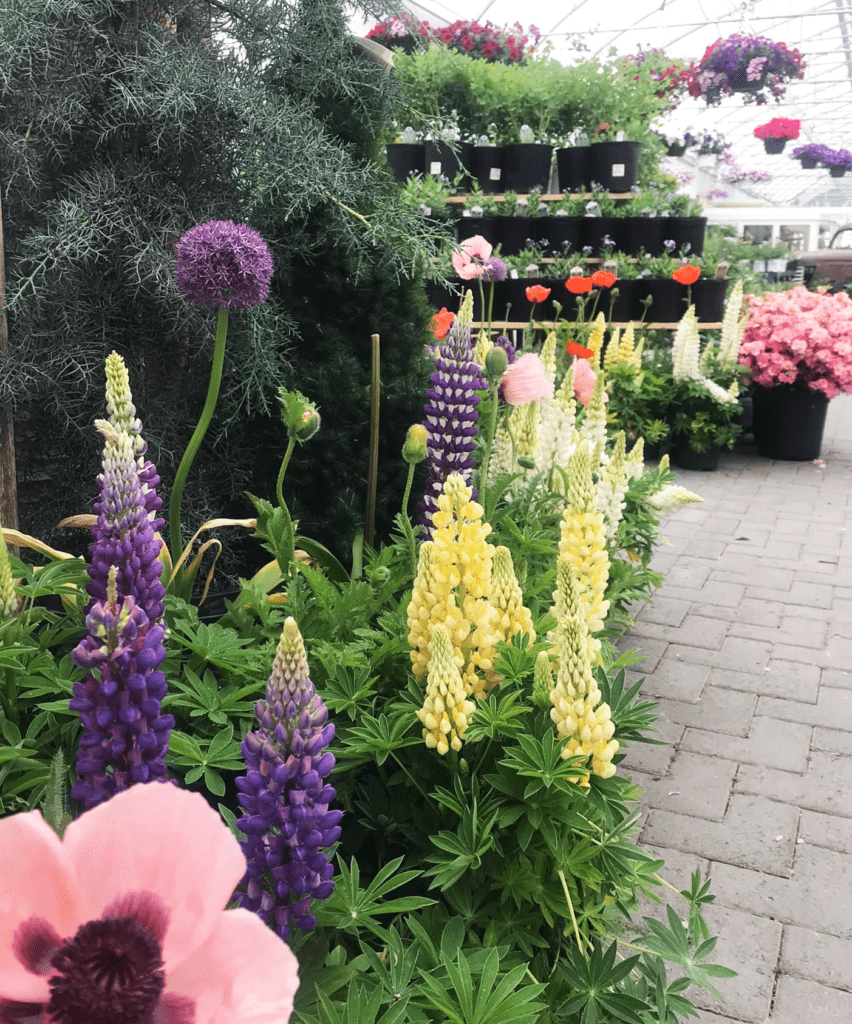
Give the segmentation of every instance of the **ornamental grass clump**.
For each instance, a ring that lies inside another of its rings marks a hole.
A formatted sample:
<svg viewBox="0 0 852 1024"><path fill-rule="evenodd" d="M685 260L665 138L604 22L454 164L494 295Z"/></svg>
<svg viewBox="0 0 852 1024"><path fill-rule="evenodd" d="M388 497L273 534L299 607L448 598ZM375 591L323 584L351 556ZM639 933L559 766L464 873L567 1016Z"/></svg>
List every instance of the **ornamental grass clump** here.
<svg viewBox="0 0 852 1024"><path fill-rule="evenodd" d="M327 898L334 889L333 869L324 850L333 845L340 836L341 810L328 810L336 790L324 781L336 763L333 754L326 750L336 729L328 720L328 711L311 680L304 643L294 618L285 621L266 689L266 699L258 701L255 714L260 728L247 734L241 749L249 772L237 780L238 798L245 815L236 822L247 837L241 844L248 863L244 883L246 892L236 894L241 906L258 914L282 938L289 939L293 927L310 932L317 922L311 911L312 901ZM271 892L263 885L267 873L271 880Z"/></svg>

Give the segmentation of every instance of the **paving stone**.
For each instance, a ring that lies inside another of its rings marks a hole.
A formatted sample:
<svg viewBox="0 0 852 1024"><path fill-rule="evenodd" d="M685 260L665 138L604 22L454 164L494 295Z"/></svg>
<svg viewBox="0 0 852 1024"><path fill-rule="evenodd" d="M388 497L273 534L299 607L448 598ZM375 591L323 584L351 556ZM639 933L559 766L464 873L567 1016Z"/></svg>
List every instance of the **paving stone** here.
<svg viewBox="0 0 852 1024"><path fill-rule="evenodd" d="M773 648L773 656L784 660L818 668L826 667L832 665L832 660L825 649L776 642Z"/></svg>
<svg viewBox="0 0 852 1024"><path fill-rule="evenodd" d="M720 1002L710 994L694 986L685 994L699 1009L708 1011L709 1018L690 1018L690 1022L705 1019L723 1024L764 1024L767 1018L775 985L774 976L757 972L741 964L724 963L723 966L730 966L739 972L735 978L714 979L715 986L724 997ZM710 962L721 962L713 952Z"/></svg>
<svg viewBox="0 0 852 1024"><path fill-rule="evenodd" d="M810 524L809 520L801 519L790 519L784 517L784 510L782 509L779 514L773 528L773 533L777 533L797 535L803 534L807 529Z"/></svg>
<svg viewBox="0 0 852 1024"><path fill-rule="evenodd" d="M801 722L817 726L828 726L839 729L852 730L852 691L820 686L816 705L770 697L760 697L756 714L792 721Z"/></svg>
<svg viewBox="0 0 852 1024"><path fill-rule="evenodd" d="M664 587L667 593L672 587L690 589L700 588L706 582L712 569L712 565L705 560L687 556L681 556L675 565L666 576Z"/></svg>
<svg viewBox="0 0 852 1024"><path fill-rule="evenodd" d="M780 624L785 606L781 604L744 597L737 606L701 606L701 613L707 616L721 618L731 622L741 622L772 627Z"/></svg>
<svg viewBox="0 0 852 1024"><path fill-rule="evenodd" d="M616 644L619 651L635 650L642 656L640 667L643 673L650 672L656 667L669 645L664 641L647 638L634 638L629 633L618 640Z"/></svg>
<svg viewBox="0 0 852 1024"><path fill-rule="evenodd" d="M643 694L689 702L696 702L700 697L710 671L709 666L683 662L674 657L670 657L668 650L665 657L661 658L652 671L645 672L645 681L642 688Z"/></svg>
<svg viewBox="0 0 852 1024"><path fill-rule="evenodd" d="M772 645L763 642L729 636L724 641L714 663L714 667L744 672L761 672L767 668L772 652Z"/></svg>
<svg viewBox="0 0 852 1024"><path fill-rule="evenodd" d="M812 749L830 752L852 756L852 734L848 731L838 730L822 727L815 727L811 743Z"/></svg>
<svg viewBox="0 0 852 1024"><path fill-rule="evenodd" d="M825 608L830 608L834 599L835 593L831 585L807 582L800 582L797 578L790 587L789 594L794 599L794 603Z"/></svg>
<svg viewBox="0 0 852 1024"><path fill-rule="evenodd" d="M758 626L743 622L734 621L730 623L729 635L756 640L791 649L797 652L801 651L801 657L784 656L789 660L798 660L813 659L823 652L826 646L826 624L804 619L797 624L801 628L785 628L784 623L789 620L782 620L782 624L777 627Z"/></svg>
<svg viewBox="0 0 852 1024"><path fill-rule="evenodd" d="M760 795L804 808L842 816L852 817L852 759L837 754L813 750L806 771L803 775L755 765L741 765L736 780L736 792Z"/></svg>
<svg viewBox="0 0 852 1024"><path fill-rule="evenodd" d="M632 742L628 745L623 763L626 768L635 768L655 776L665 775L674 756L676 748L683 734L685 727L672 721L661 718L655 724L655 730L650 734L652 738L664 740L663 744L655 744Z"/></svg>
<svg viewBox="0 0 852 1024"><path fill-rule="evenodd" d="M657 703L661 721L670 721L685 726L693 726L713 732L746 737L758 698L752 693L740 693L707 684L697 702L689 703L661 698ZM710 680L714 676L711 669Z"/></svg>
<svg viewBox="0 0 852 1024"><path fill-rule="evenodd" d="M678 850L653 846L643 843L642 848L651 855L666 862L658 873L665 882L679 890L690 888L691 877L695 870L699 870L703 879L709 876L710 863L708 859ZM666 906L671 905L680 916L686 904L663 884L653 890L661 902L657 902L644 893L640 893L636 910L631 914L637 928L643 928L642 918L646 916L665 922L666 918Z"/></svg>
<svg viewBox="0 0 852 1024"><path fill-rule="evenodd" d="M727 807L736 774L737 766L735 762L682 751L677 751L666 776L656 777L633 771L629 773L644 792L648 808L661 808L677 814L722 821ZM671 844L674 848L678 848L677 844Z"/></svg>
<svg viewBox="0 0 852 1024"><path fill-rule="evenodd" d="M791 587L794 576L793 570L785 569L769 568L760 564L746 571L744 567L738 571L715 569L711 572L709 579L738 584L745 586L758 586L782 590L787 590Z"/></svg>
<svg viewBox="0 0 852 1024"><path fill-rule="evenodd" d="M755 694L794 699L810 703L816 703L820 680L820 667L771 660L766 670L761 672L740 672L728 669L712 669L708 678L708 685L731 691L744 691Z"/></svg>
<svg viewBox="0 0 852 1024"><path fill-rule="evenodd" d="M796 848L793 876L789 879L724 863L714 863L711 867L712 883L710 888L719 904L734 907L762 917L771 917L783 923L811 928L846 939L852 939L852 915L848 912L852 901L852 856L799 843ZM820 899L819 894L830 894L830 898ZM819 1017L806 1018L818 1022Z"/></svg>
<svg viewBox="0 0 852 1024"><path fill-rule="evenodd" d="M807 979L830 987L847 991L852 990L852 941L794 925L784 925L779 966L784 974Z"/></svg>
<svg viewBox="0 0 852 1024"><path fill-rule="evenodd" d="M642 623L653 623L673 627L680 627L692 607L691 602L681 601L663 596L655 596L652 602L640 602L643 606L638 616Z"/></svg>
<svg viewBox="0 0 852 1024"><path fill-rule="evenodd" d="M802 810L799 825L799 838L808 844L834 850L843 853L852 854L852 818L843 817L825 814L809 810Z"/></svg>
<svg viewBox="0 0 852 1024"><path fill-rule="evenodd" d="M643 638L649 637L669 641L670 643L683 644L716 650L720 648L728 630L728 623L712 618L703 617L702 615L690 614L685 617L679 626L658 624L658 622L648 620L644 615L631 630L631 636Z"/></svg>
<svg viewBox="0 0 852 1024"><path fill-rule="evenodd" d="M852 639L836 636L831 636L828 640L826 648L826 652L834 664L843 667L849 666L852 662Z"/></svg>
<svg viewBox="0 0 852 1024"><path fill-rule="evenodd" d="M642 834L642 841L709 857L715 862L723 862L786 877L791 874L799 813L798 808L772 800L735 794L731 798L724 821L707 821L662 809L653 808Z"/></svg>
<svg viewBox="0 0 852 1024"><path fill-rule="evenodd" d="M852 993L829 987L810 980L781 975L778 980L772 1014L766 1024L802 1024L805 1020L820 1024L848 1024L852 1019Z"/></svg>
<svg viewBox="0 0 852 1024"><path fill-rule="evenodd" d="M758 716L754 716L751 723L751 728L747 737L726 735L697 728L687 728L681 739L681 749L713 756L719 756L742 763L759 764L791 772L804 773L807 767L812 729L809 725Z"/></svg>
<svg viewBox="0 0 852 1024"><path fill-rule="evenodd" d="M736 607L742 599L746 591L745 585L720 582L709 579L696 587L685 587L667 581L665 588L666 596L701 604L703 612L705 605L721 605L727 607Z"/></svg>

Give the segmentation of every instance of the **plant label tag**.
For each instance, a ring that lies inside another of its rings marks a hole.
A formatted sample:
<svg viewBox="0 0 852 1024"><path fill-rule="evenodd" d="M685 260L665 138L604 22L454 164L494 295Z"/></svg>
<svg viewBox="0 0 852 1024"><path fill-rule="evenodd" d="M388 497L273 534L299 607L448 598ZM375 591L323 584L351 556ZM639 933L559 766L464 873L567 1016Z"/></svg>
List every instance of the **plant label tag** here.
<svg viewBox="0 0 852 1024"><path fill-rule="evenodd" d="M509 275L511 279L516 280L520 277L519 276L517 269L514 269L514 268L510 270Z"/></svg>
<svg viewBox="0 0 852 1024"><path fill-rule="evenodd" d="M611 177L625 177L625 164L613 164L611 168Z"/></svg>
<svg viewBox="0 0 852 1024"><path fill-rule="evenodd" d="M440 175L442 171L442 165L441 161L431 161L430 164L430 169L429 173L435 175Z"/></svg>
<svg viewBox="0 0 852 1024"><path fill-rule="evenodd" d="M498 167L491 167L489 174L489 180L494 181L500 181L502 174L502 169Z"/></svg>

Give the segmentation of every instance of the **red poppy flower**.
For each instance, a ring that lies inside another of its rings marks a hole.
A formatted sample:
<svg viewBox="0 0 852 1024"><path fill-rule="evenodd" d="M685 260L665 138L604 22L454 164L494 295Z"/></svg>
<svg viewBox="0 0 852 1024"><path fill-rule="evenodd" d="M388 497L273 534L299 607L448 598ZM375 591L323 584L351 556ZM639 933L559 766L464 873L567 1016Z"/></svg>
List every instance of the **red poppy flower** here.
<svg viewBox="0 0 852 1024"><path fill-rule="evenodd" d="M614 285L617 279L615 274L608 271L598 270L591 277L592 284L598 287L610 288Z"/></svg>
<svg viewBox="0 0 852 1024"><path fill-rule="evenodd" d="M528 301L535 303L540 303L546 300L551 293L551 289L540 285L526 286L525 292Z"/></svg>
<svg viewBox="0 0 852 1024"><path fill-rule="evenodd" d="M572 341L569 341L564 349L569 356L588 359L594 354L593 350L585 347Z"/></svg>
<svg viewBox="0 0 852 1024"><path fill-rule="evenodd" d="M687 264L678 268L673 272L672 277L681 284L689 286L697 281L701 273L700 267Z"/></svg>
<svg viewBox="0 0 852 1024"><path fill-rule="evenodd" d="M565 286L573 295L578 295L590 292L593 286L591 278L579 277L572 277L566 281Z"/></svg>
<svg viewBox="0 0 852 1024"><path fill-rule="evenodd" d="M444 306L432 319L432 329L435 337L439 340L443 339L447 334L455 318L455 313L448 311Z"/></svg>

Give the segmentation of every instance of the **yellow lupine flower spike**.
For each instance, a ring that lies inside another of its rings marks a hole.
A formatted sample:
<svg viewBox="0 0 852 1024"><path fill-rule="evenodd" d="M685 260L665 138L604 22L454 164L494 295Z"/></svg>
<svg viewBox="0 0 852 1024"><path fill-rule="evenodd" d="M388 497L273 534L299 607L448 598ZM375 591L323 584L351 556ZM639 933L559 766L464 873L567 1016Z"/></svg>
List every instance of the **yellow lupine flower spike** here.
<svg viewBox="0 0 852 1024"><path fill-rule="evenodd" d="M608 343L606 349L604 360L604 367L609 368L617 364L621 361L620 351L621 339L621 332L620 328L615 328L612 332Z"/></svg>
<svg viewBox="0 0 852 1024"><path fill-rule="evenodd" d="M557 336L555 331L550 331L546 337L541 351L540 356L547 378L551 383L555 383L557 366L556 361L556 352Z"/></svg>
<svg viewBox="0 0 852 1024"><path fill-rule="evenodd" d="M619 362L626 364L634 365L635 347L635 333L633 324L631 322L626 329L620 341L619 354Z"/></svg>
<svg viewBox="0 0 852 1024"><path fill-rule="evenodd" d="M593 355L589 361L593 368L596 370L600 367L600 356L606 330L606 319L604 313L600 312L597 316L591 327L588 342L588 348L592 349Z"/></svg>
<svg viewBox="0 0 852 1024"><path fill-rule="evenodd" d="M492 568L491 591L491 604L498 612L500 617L497 627L501 631L503 641L507 643L518 633L530 635L530 644L535 643L536 636L530 612L523 602L523 595L515 573L511 554L508 548L499 545L495 550Z"/></svg>
<svg viewBox="0 0 852 1024"><path fill-rule="evenodd" d="M433 626L426 694L423 707L416 713L423 726L423 736L427 746L444 756L450 748L457 751L461 748L469 717L475 708L475 703L467 698L464 684L454 654L449 632L441 623Z"/></svg>

